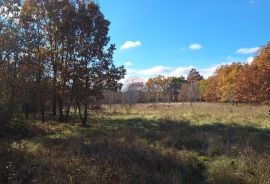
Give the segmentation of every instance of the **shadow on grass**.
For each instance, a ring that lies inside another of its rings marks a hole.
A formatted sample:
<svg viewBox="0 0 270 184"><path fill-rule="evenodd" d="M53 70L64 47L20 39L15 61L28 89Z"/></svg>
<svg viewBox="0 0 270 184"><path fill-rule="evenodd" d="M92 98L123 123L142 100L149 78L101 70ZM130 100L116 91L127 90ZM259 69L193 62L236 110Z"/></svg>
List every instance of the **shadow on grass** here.
<svg viewBox="0 0 270 184"><path fill-rule="evenodd" d="M100 126L94 130L94 134L88 130L80 130L83 135L87 135L91 138L95 139L99 137L99 135L108 136L121 136L124 134L130 134L144 140L148 143L161 145L168 148L173 147L179 149L184 149L193 150L203 155L208 155L212 156L216 155L227 154L240 152L242 148L250 147L259 153L270 155L270 129L261 129L248 126L242 126L235 124L226 124L218 123L202 125L194 125L184 121L174 121L161 119L157 120L149 120L138 118L124 120L120 119L108 120L99 120L98 123Z"/></svg>
<svg viewBox="0 0 270 184"><path fill-rule="evenodd" d="M47 130L44 128L45 124L44 124L41 126L37 126L34 124L30 124L24 121L21 121L15 120L6 126L1 128L0 131L0 138L3 138L15 140L19 140L25 138L33 138L47 135Z"/></svg>
<svg viewBox="0 0 270 184"><path fill-rule="evenodd" d="M254 150L256 154L269 156L270 152L270 130L232 124L225 125L220 123L208 125L194 125L184 121L173 121L164 119L154 120L148 120L141 118L131 118L129 119L98 119L85 128L77 126L75 134L67 135L64 137L51 137L45 132L37 134L35 129L29 139L39 137L33 141L41 146L38 152L33 155L26 150L7 152L0 160L2 166L1 177L0 181L6 181L11 177L12 181L22 183L26 179L28 183L35 181L42 181L45 183L55 182L58 178L58 183L199 183L207 183L206 168L206 164L200 157L210 159L221 156L238 157L248 148ZM12 172L5 168L11 162L13 166ZM16 170L14 177L9 176ZM21 163L25 166L21 168Z"/></svg>
<svg viewBox="0 0 270 184"><path fill-rule="evenodd" d="M99 184L108 183L173 183L205 183L205 179L203 171L205 170L204 164L194 157L191 162L185 159L181 160L173 154L162 154L156 150L133 144L119 144L118 142L108 141L92 143L86 143L80 138L75 137L61 138L49 138L47 137L40 140L40 142L45 149L38 154L32 154L23 148L17 149L9 147L6 151L1 153L0 165L0 182L7 183L33 183L37 182L48 183L95 183Z"/></svg>

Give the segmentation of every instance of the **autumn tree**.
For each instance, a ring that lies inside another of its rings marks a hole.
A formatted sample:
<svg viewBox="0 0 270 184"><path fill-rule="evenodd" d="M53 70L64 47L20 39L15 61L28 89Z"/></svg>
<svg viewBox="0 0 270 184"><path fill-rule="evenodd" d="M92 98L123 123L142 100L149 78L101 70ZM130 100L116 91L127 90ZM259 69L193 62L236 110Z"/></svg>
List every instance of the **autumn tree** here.
<svg viewBox="0 0 270 184"><path fill-rule="evenodd" d="M1 81L1 88L5 88L1 91L1 95L3 106L0 110L0 122L3 123L9 121L12 117L16 109L16 103L18 95L18 70L21 58L21 52L20 31L18 23L20 13L20 9L21 3L19 0L7 0L0 2L0 61L0 66L1 70L0 74L2 78Z"/></svg>
<svg viewBox="0 0 270 184"><path fill-rule="evenodd" d="M209 77L207 80L207 88L203 95L205 100L209 102L219 102L220 99L218 95L218 77L216 75Z"/></svg>
<svg viewBox="0 0 270 184"><path fill-rule="evenodd" d="M77 15L78 19L78 24L77 31L81 34L78 38L78 59L80 62L78 68L81 72L81 79L82 79L79 83L80 91L77 92L76 100L79 110L80 117L83 125L86 125L88 118L88 111L90 103L98 99L104 90L111 90L115 91L121 88L121 85L117 82L125 76L125 70L123 66L119 67L115 67L113 63L113 53L115 49L115 45L109 45L110 37L108 36L109 26L109 21L105 19L104 15L102 14L98 5L92 2L88 4L81 2L78 5ZM83 108L81 111L81 107Z"/></svg>
<svg viewBox="0 0 270 184"><path fill-rule="evenodd" d="M60 1L56 0L49 1L45 1L44 6L46 15L45 24L47 43L46 48L48 52L48 57L49 57L52 76L52 112L53 116L57 116L57 106L58 104L59 120L63 122L64 116L64 104L65 98L72 97L71 92L73 90L66 89L73 85L69 83L71 76L71 70L72 64L75 60L76 55L75 51L76 45L76 28L77 23L76 20L76 11L74 6L67 0ZM69 112L69 105L67 105L66 116ZM67 103L70 104L70 101Z"/></svg>
<svg viewBox="0 0 270 184"><path fill-rule="evenodd" d="M218 90L217 94L220 101L221 102L238 102L236 95L237 95L236 90L237 81L241 72L242 72L243 66L241 63L235 63L228 65L224 65L217 69L216 74L218 78Z"/></svg>
<svg viewBox="0 0 270 184"><path fill-rule="evenodd" d="M261 49L251 64L234 63L228 65L224 65L218 68L213 76L208 79L203 83L201 85L207 84L207 88L203 91L205 100L215 102L232 102L237 103L241 102L248 103L262 103L269 102L270 96L270 44L268 43L265 47L261 48Z"/></svg>
<svg viewBox="0 0 270 184"><path fill-rule="evenodd" d="M44 29L46 20L46 10L44 1L32 0L26 0L22 8L20 23L23 30L22 32L24 55L24 63L28 69L28 70L32 70L32 79L34 88L32 92L35 93L34 98L36 104L39 104L39 109L41 116L42 121L45 121L46 102L47 100L46 95L48 94L49 70L48 66L49 64L48 55L48 51L46 48L47 41L46 38L46 29Z"/></svg>
<svg viewBox="0 0 270 184"><path fill-rule="evenodd" d="M270 98L270 44L269 42L266 46L261 48L261 49L251 64L247 64L245 65L243 70L239 76L237 80L237 88L236 86L237 96L238 100L242 102L249 102L256 103L269 102Z"/></svg>
<svg viewBox="0 0 270 184"><path fill-rule="evenodd" d="M156 76L158 77L151 78L146 82L146 86L149 93L153 95L154 95L156 103L157 102L159 102L159 100L164 98L168 93L169 87L169 79L164 77L165 76Z"/></svg>
<svg viewBox="0 0 270 184"><path fill-rule="evenodd" d="M125 70L123 66L116 67L113 62L113 53L116 47L112 44L109 44L111 38L108 36L109 26L109 21L105 19L98 5L93 2L87 3L83 1L55 0L46 1L38 0L27 0L22 2L23 6L19 8L21 1L15 0L8 0L1 3L0 34L0 65L1 69L0 76L1 86L0 101L10 112L15 103L20 103L21 108L25 113L26 118L31 113L35 114L37 110L40 112L42 121L45 121L46 114L49 114L49 108L53 117L59 114L59 121L67 120L71 105L77 106L83 125L87 122L89 110L94 103L98 104L103 97L103 92L107 90L116 91L120 89L122 85L118 82L125 76ZM3 116L7 117L7 113Z"/></svg>
<svg viewBox="0 0 270 184"><path fill-rule="evenodd" d="M214 75L209 78L210 79L200 81L200 90L204 99L208 101L217 102L232 102L236 103L240 102L239 97L239 93L236 91L239 86L238 82L239 78L244 71L245 65L244 65L240 63L234 63L227 65L223 65L216 69Z"/></svg>
<svg viewBox="0 0 270 184"><path fill-rule="evenodd" d="M259 88L258 99L261 102L265 102L270 101L270 41L265 47L261 48L260 52L258 54L251 65L258 68L260 72L257 72L257 77L258 83L260 83L261 84Z"/></svg>

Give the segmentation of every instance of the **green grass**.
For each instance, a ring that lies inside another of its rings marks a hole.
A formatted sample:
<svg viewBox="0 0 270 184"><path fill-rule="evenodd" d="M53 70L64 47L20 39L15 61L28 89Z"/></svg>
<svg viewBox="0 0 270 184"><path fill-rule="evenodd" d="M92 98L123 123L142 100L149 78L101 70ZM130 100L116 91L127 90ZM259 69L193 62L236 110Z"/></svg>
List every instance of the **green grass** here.
<svg viewBox="0 0 270 184"><path fill-rule="evenodd" d="M244 184L270 184L270 119L267 106L245 106L232 107L228 105L199 103L197 104L159 104L155 109L151 104L137 105L132 109L131 113L126 113L124 109L116 106L114 110L92 115L88 127L81 127L79 123L62 124L54 122L43 124L37 121L23 120L13 122L10 128L0 139L0 183L141 183L177 183Z"/></svg>

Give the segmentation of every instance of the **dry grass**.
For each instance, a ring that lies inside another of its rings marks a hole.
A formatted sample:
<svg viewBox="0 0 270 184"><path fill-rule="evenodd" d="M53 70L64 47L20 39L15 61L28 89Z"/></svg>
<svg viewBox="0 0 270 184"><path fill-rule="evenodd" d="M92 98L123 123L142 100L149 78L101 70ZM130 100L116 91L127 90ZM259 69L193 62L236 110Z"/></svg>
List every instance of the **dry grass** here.
<svg viewBox="0 0 270 184"><path fill-rule="evenodd" d="M16 121L0 140L0 183L210 183L214 184L227 183L234 183L239 184L246 183L255 184L253 183L270 184L270 119L267 106L251 106L245 105L236 107L227 105L199 103L200 104L159 104L155 106L150 104L136 105L129 114L121 106L98 115L92 115L89 126L85 128L78 123L61 124L52 122L46 124L30 121Z"/></svg>

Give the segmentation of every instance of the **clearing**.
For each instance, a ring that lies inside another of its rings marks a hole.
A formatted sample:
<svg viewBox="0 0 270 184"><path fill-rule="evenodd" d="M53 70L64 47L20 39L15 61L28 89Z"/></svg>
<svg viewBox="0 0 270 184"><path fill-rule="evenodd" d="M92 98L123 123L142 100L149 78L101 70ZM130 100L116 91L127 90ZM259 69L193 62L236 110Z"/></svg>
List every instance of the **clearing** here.
<svg viewBox="0 0 270 184"><path fill-rule="evenodd" d="M99 184L106 183L176 183L211 183L215 184L226 183L252 183L270 184L270 118L267 106L251 106L245 105L236 107L224 104L199 103L193 104L182 104L161 104L155 105L149 104L135 105L129 113L119 106L98 114L93 113L87 127L81 127L78 119L71 120L70 123L57 123L52 121L44 124L38 121L28 120L21 118L14 120L8 131L0 134L0 183L95 183Z"/></svg>

